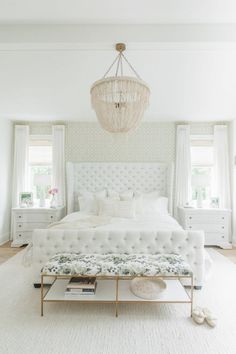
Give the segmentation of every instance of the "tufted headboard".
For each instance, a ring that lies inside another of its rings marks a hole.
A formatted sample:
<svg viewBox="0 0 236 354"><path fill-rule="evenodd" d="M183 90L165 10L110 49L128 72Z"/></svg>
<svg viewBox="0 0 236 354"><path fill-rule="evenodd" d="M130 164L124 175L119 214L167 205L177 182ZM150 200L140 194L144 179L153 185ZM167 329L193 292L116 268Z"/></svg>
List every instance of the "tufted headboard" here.
<svg viewBox="0 0 236 354"><path fill-rule="evenodd" d="M137 190L141 192L150 192L154 190L158 190L162 196L168 197L169 201L169 211L172 216L173 183L173 164L159 163L77 163L67 162L67 212L69 213L78 210L78 189L84 189L93 192L107 188L117 190L118 192L123 191L128 189Z"/></svg>

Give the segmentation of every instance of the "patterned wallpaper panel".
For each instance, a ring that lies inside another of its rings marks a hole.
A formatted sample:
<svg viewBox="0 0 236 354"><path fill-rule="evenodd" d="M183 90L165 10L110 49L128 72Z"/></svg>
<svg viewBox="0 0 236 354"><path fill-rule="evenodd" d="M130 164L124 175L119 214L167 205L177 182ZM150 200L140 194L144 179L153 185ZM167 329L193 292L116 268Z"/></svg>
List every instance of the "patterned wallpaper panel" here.
<svg viewBox="0 0 236 354"><path fill-rule="evenodd" d="M149 162L167 162L174 161L175 157L175 123L143 123L136 131L129 135L125 136L114 136L102 130L98 123L72 122L68 122L66 132L66 160L74 162Z"/></svg>

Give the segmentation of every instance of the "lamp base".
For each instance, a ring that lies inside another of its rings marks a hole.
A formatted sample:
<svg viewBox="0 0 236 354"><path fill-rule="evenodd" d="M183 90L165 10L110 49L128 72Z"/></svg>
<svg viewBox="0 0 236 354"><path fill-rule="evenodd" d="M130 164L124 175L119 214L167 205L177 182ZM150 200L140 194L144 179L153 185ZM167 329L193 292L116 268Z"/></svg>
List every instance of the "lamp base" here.
<svg viewBox="0 0 236 354"><path fill-rule="evenodd" d="M203 202L202 197L202 193L200 189L199 188L197 195L197 208L202 208L203 207L202 204L202 200Z"/></svg>
<svg viewBox="0 0 236 354"><path fill-rule="evenodd" d="M45 207L45 198L40 198L39 203L39 207Z"/></svg>

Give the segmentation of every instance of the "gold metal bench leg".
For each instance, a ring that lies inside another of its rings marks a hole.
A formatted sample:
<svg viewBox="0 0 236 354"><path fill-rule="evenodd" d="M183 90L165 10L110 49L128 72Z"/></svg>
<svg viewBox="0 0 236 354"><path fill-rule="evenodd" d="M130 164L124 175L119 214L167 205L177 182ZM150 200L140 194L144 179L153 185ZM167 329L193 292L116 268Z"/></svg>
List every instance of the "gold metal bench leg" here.
<svg viewBox="0 0 236 354"><path fill-rule="evenodd" d="M191 316L192 318L193 306L193 274L191 277Z"/></svg>
<svg viewBox="0 0 236 354"><path fill-rule="evenodd" d="M119 279L117 276L116 281L116 302L115 309L116 317L118 317L118 289Z"/></svg>
<svg viewBox="0 0 236 354"><path fill-rule="evenodd" d="M43 275L41 275L41 316L43 316Z"/></svg>

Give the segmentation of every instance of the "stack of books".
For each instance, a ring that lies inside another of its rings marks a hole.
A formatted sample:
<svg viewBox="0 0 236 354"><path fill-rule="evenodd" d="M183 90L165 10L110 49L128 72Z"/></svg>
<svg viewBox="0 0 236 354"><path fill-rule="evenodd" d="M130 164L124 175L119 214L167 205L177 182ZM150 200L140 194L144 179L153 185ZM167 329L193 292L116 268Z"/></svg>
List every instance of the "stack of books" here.
<svg viewBox="0 0 236 354"><path fill-rule="evenodd" d="M65 292L65 296L71 296L71 297L83 295L94 295L96 291L97 284L96 277L85 277L87 278L81 277L72 277L67 285L66 291Z"/></svg>

